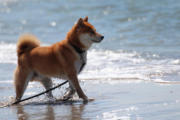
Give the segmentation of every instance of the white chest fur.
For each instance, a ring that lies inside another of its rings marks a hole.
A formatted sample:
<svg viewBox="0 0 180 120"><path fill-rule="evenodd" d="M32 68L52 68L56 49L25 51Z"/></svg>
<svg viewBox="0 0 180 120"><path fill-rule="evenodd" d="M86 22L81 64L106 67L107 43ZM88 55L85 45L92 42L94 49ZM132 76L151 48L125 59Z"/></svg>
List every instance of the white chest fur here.
<svg viewBox="0 0 180 120"><path fill-rule="evenodd" d="M79 54L79 58L75 61L75 66L77 73L77 74L81 72L86 63L87 59L87 52L82 52L84 53Z"/></svg>

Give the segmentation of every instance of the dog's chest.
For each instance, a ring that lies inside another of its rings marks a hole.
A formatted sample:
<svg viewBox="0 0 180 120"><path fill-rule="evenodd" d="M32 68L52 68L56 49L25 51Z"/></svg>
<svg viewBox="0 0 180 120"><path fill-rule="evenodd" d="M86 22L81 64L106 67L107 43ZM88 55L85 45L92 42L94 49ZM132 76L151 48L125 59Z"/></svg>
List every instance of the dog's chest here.
<svg viewBox="0 0 180 120"><path fill-rule="evenodd" d="M82 52L84 53L79 54L79 58L76 62L75 60L75 66L77 73L80 73L83 69L86 63L87 59L87 52Z"/></svg>

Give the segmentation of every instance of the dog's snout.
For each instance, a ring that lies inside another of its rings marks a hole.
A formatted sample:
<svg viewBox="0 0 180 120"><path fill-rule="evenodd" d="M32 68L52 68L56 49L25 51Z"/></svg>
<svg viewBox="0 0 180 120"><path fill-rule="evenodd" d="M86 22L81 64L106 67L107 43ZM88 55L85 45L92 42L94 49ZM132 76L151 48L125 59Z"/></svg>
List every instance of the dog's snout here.
<svg viewBox="0 0 180 120"><path fill-rule="evenodd" d="M105 39L104 38L104 36L101 36L101 40Z"/></svg>

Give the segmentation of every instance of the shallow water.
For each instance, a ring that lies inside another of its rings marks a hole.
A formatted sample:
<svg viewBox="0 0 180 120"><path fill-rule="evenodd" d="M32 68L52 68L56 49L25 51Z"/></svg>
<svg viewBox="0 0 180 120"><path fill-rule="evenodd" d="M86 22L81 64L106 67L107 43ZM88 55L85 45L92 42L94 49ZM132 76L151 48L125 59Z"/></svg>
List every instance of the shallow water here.
<svg viewBox="0 0 180 120"><path fill-rule="evenodd" d="M102 120L134 120L160 120L158 119L166 120L170 119L177 120L179 119L180 111L179 113L180 106L180 102L179 98L180 94L179 92L180 88L179 85L162 85L151 83L146 83L142 82L138 83L121 83L117 81L106 82L98 81L94 82L90 81L85 81L82 85L85 91L90 98L95 98L94 102L89 102L88 104L84 104L81 102L76 102L72 104L67 104L69 103L51 105L45 104L38 102L40 99L43 100L44 96L36 98L32 101L26 102L30 104L13 106L5 108L0 108L0 115L2 120L26 119L31 120L35 119L38 120L81 120L95 120L93 119ZM57 90L55 92L56 96L58 96ZM27 91L26 96L29 92L31 91ZM28 88L32 90L34 88ZM1 95L2 98L5 95ZM2 90L5 91L7 92L7 90Z"/></svg>
<svg viewBox="0 0 180 120"><path fill-rule="evenodd" d="M68 31L78 19L80 17L89 16L89 20L96 28L98 32L103 34L106 38L99 44L94 44L88 53L88 63L84 70L79 76L83 88L88 94L88 96L95 98L95 101L85 105L80 103L71 105L39 105L17 106L1 109L0 116L3 120L18 119L57 119L60 117L64 119L124 119L122 120L136 119L140 120L145 119L156 119L160 120L169 119L180 119L179 106L180 97L178 93L180 80L180 23L180 1L176 0L165 0L161 1L153 0L110 0L91 0L87 1L79 0L26 0L1 0L0 3L0 88L2 92L0 94L0 101L4 102L10 101L14 95L13 80L13 72L16 66L17 61L16 52L16 43L19 36L24 33L31 33L36 35L41 41L43 45L49 45L64 39ZM25 93L25 97L42 91L43 89L39 83L31 83ZM64 86L60 92L56 89L53 93L57 96L61 96L65 90ZM55 85L61 81L54 79Z"/></svg>

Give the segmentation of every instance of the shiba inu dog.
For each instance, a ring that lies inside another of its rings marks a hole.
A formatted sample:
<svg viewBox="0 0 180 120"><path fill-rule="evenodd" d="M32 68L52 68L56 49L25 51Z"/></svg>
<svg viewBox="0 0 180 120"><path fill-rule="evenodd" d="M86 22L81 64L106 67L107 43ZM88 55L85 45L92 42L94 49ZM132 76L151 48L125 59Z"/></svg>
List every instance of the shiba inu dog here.
<svg viewBox="0 0 180 120"><path fill-rule="evenodd" d="M52 87L52 83L51 78L53 77L65 79L69 81L70 90L65 93L64 99L70 99L74 93L77 92L78 96L84 100L82 101L88 101L88 97L84 93L81 88L79 84L77 75L81 72L83 68L86 63L86 59L87 51L93 43L98 43L102 41L104 37L100 34L96 32L96 28L88 22L88 16L83 19L81 17L78 21L67 34L65 39L50 46L40 46L40 42L35 36L27 34L20 37L17 44L17 48L18 64L14 74L14 82L16 94L16 101L21 99L26 88L30 80L31 81L37 81L41 82L45 89L48 89ZM54 97L50 91L48 94L49 97Z"/></svg>

